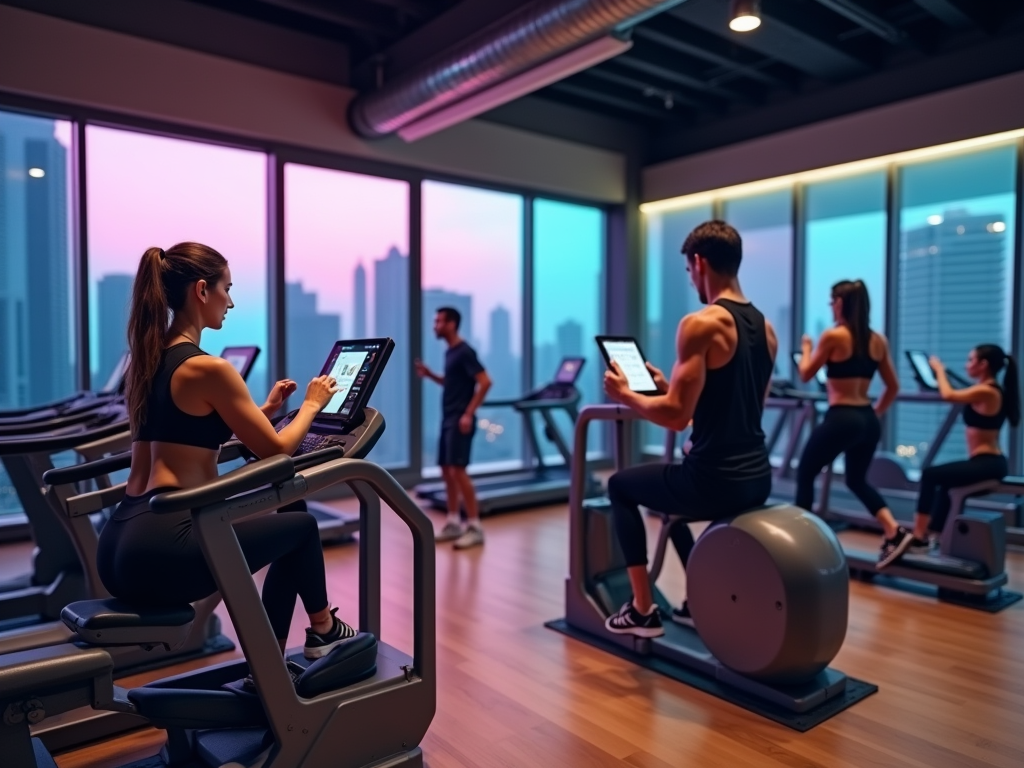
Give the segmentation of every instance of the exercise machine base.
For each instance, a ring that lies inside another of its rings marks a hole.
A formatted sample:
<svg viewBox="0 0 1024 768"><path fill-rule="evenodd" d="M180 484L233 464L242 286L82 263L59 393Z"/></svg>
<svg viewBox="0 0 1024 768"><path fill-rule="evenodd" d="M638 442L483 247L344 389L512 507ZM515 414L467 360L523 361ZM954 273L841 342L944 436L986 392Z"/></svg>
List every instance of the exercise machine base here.
<svg viewBox="0 0 1024 768"><path fill-rule="evenodd" d="M998 588L986 594L969 594L952 589L935 586L883 572L864 570L851 570L851 578L866 583L875 583L893 589L912 594L935 598L942 602L991 613L997 613L1023 599L1024 595L1015 591Z"/></svg>
<svg viewBox="0 0 1024 768"><path fill-rule="evenodd" d="M878 686L849 677L845 677L845 688L841 695L829 699L807 711L798 713L788 708L758 698L726 684L721 680L654 656L637 653L621 645L569 625L564 619L545 623L546 627L593 646L642 667L659 673L797 731L804 733L878 691ZM839 674L830 669L825 673Z"/></svg>
<svg viewBox="0 0 1024 768"><path fill-rule="evenodd" d="M322 544L328 546L354 542L354 536L359 530L360 525L358 513L354 515L315 501L307 501L307 511L316 518Z"/></svg>
<svg viewBox="0 0 1024 768"><path fill-rule="evenodd" d="M363 767L366 768L424 768L423 755L421 748L417 747L403 755L395 755ZM168 768L160 754L125 765L121 768ZM205 763L194 762L187 768L206 768ZM51 765L56 768L56 763L40 763L40 768L47 768ZM263 729L257 729L261 734ZM237 765L237 761L230 764Z"/></svg>

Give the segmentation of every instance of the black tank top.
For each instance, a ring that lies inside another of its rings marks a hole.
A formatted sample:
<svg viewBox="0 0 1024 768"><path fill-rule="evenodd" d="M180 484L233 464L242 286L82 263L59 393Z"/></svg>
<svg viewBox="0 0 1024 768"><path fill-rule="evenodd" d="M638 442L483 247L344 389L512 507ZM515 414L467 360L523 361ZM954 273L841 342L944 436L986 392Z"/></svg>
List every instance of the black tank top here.
<svg viewBox="0 0 1024 768"><path fill-rule="evenodd" d="M703 474L727 481L744 481L770 476L771 470L761 423L766 391L773 372L773 362L768 345L764 316L751 304L720 299L714 303L724 308L733 316L737 330L737 346L733 358L721 368L709 370L693 415L692 447L685 461L694 466Z"/></svg>
<svg viewBox="0 0 1024 768"><path fill-rule="evenodd" d="M1005 395L1000 385L996 383L991 384L1002 394L999 411L994 415L988 415L982 414L975 410L971 404L967 404L962 413L963 421L965 425L969 427L990 430L997 430L1001 429L1006 419L1005 402Z"/></svg>
<svg viewBox="0 0 1024 768"><path fill-rule="evenodd" d="M208 354L190 342L183 342L163 350L160 364L154 377L146 408L145 420L134 438L135 441L154 441L179 444L216 450L231 437L232 431L216 411L204 416L195 416L184 412L175 404L171 395L171 378L178 367L189 358Z"/></svg>

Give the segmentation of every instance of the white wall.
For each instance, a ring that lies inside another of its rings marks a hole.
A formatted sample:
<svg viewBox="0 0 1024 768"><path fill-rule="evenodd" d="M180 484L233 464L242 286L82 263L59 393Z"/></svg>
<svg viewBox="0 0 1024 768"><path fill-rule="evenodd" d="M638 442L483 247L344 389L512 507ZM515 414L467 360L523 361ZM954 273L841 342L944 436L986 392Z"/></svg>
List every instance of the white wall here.
<svg viewBox="0 0 1024 768"><path fill-rule="evenodd" d="M1024 127L1024 71L802 127L796 129L650 166L643 170L642 198L645 202L664 199L914 149L922 148Z"/></svg>
<svg viewBox="0 0 1024 768"><path fill-rule="evenodd" d="M413 167L607 202L625 200L625 163L622 155L482 121L470 121L411 145L394 138L367 143L354 135L346 123L346 106L355 93L351 90L226 59L0 5L0 91L69 103L273 142L399 163Z"/></svg>

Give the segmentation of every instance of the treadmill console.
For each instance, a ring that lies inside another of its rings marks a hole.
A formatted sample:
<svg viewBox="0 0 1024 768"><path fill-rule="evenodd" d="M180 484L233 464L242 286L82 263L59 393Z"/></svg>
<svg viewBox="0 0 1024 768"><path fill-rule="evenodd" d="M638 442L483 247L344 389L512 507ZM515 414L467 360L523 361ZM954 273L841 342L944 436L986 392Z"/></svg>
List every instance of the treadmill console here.
<svg viewBox="0 0 1024 768"><path fill-rule="evenodd" d="M575 385L586 359L582 357L564 357L560 363L552 382L522 399L531 401L542 400L567 400L578 396L578 391Z"/></svg>
<svg viewBox="0 0 1024 768"><path fill-rule="evenodd" d="M330 375L337 380L338 391L324 409L316 416L309 431L293 455L297 456L328 447L340 447L348 453L354 446L354 440L369 437L366 430L377 431L371 440L374 444L383 430L383 418L376 410L366 408L371 395L380 378L394 348L394 342L389 338L342 340L335 343L319 375ZM291 422L297 412L296 408L274 425L278 431Z"/></svg>

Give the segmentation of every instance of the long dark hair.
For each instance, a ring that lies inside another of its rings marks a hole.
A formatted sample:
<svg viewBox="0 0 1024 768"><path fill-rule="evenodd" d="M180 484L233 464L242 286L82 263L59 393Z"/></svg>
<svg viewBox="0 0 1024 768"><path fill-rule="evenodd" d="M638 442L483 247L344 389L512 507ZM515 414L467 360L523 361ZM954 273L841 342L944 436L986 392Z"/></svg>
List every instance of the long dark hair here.
<svg viewBox="0 0 1024 768"><path fill-rule="evenodd" d="M872 333L869 325L870 317L870 301L868 291L863 281L859 280L854 281L842 280L833 285L831 293L833 300L841 298L842 304L841 315L852 336L853 342L853 352L855 356L870 356L870 342Z"/></svg>
<svg viewBox="0 0 1024 768"><path fill-rule="evenodd" d="M975 347L974 351L977 358L986 362L993 377L997 375L1005 366L1006 370L1003 380L1003 409L1012 426L1016 427L1021 421L1021 402L1020 397L1018 367L1013 357L1007 354L1000 346L993 344L983 344Z"/></svg>
<svg viewBox="0 0 1024 768"><path fill-rule="evenodd" d="M125 388L132 432L136 433L145 419L146 407L153 379L159 366L173 312L183 309L189 288L200 280L205 280L212 288L223 275L228 262L220 253L209 247L195 242L182 242L165 251L156 247L148 248L141 258L133 286L128 326L128 345L131 357L126 376Z"/></svg>

